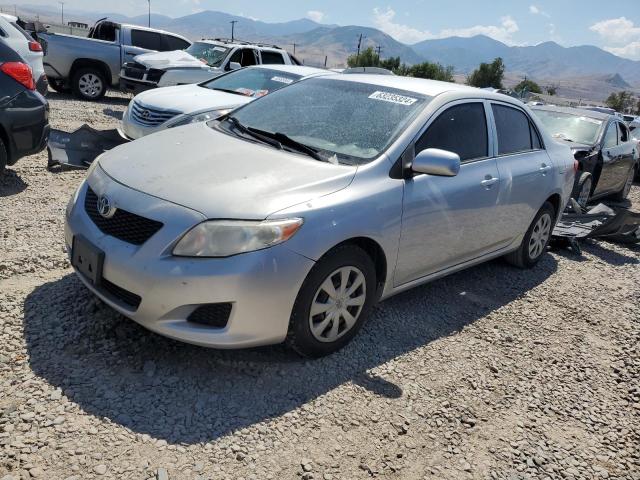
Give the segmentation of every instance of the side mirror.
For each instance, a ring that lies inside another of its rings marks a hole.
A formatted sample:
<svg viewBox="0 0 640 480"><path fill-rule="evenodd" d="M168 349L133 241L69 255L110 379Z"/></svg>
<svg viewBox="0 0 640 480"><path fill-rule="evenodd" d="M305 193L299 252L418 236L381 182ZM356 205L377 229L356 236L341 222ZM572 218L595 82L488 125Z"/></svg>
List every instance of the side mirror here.
<svg viewBox="0 0 640 480"><path fill-rule="evenodd" d="M237 62L230 62L230 69L233 70L237 70L242 68L241 64Z"/></svg>
<svg viewBox="0 0 640 480"><path fill-rule="evenodd" d="M415 157L412 163L412 171L417 173L439 176L455 177L459 172L461 162L458 154L448 151L430 148L419 152Z"/></svg>

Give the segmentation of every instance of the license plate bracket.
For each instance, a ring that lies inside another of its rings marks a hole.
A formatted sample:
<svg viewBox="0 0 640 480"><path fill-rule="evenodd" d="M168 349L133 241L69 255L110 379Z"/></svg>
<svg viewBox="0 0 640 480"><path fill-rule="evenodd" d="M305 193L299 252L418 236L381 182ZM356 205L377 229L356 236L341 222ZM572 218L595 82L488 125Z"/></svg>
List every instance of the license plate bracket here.
<svg viewBox="0 0 640 480"><path fill-rule="evenodd" d="M73 237L72 252L72 257L71 261L72 265L90 281L94 286L98 286L102 277L102 272L105 254L104 252L95 246L82 235L77 235Z"/></svg>

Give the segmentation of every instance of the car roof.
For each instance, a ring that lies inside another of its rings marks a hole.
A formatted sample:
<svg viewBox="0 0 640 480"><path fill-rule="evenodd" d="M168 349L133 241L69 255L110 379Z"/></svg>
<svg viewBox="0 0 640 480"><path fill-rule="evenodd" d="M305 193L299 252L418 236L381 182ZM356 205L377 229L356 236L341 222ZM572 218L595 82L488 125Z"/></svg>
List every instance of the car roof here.
<svg viewBox="0 0 640 480"><path fill-rule="evenodd" d="M285 51L281 48L276 45L271 45L259 43L255 43L240 41L232 41L228 39L218 38L212 39L208 38L195 41L194 43L205 43L213 45L224 46L229 48L240 47L249 47L258 49L262 50Z"/></svg>
<svg viewBox="0 0 640 480"><path fill-rule="evenodd" d="M593 110L578 108L567 107L551 106L533 106L531 110L538 111L546 111L562 113L590 118L598 120L606 121L615 116L613 115Z"/></svg>
<svg viewBox="0 0 640 480"><path fill-rule="evenodd" d="M479 97L504 101L506 98L513 103L517 100L505 95L489 92L470 86L447 82L410 77L385 75L367 74L350 74L346 75L336 73L322 78L327 79L349 81L363 83L384 87L398 89L433 97L446 92L454 92L467 93L473 97Z"/></svg>
<svg viewBox="0 0 640 480"><path fill-rule="evenodd" d="M259 69L265 69L300 75L303 77L320 75L324 74L326 75L334 73L327 70L313 67L292 65L272 64L262 64L248 67L246 68Z"/></svg>
<svg viewBox="0 0 640 480"><path fill-rule="evenodd" d="M8 14L4 13L0 13L0 16L11 22L17 22L18 18L18 17Z"/></svg>

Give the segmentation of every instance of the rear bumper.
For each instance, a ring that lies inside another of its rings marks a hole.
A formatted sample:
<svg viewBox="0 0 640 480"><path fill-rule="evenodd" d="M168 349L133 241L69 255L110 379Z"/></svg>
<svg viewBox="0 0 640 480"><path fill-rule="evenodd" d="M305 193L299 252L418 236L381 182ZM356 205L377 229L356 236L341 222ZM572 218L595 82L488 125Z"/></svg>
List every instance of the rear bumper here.
<svg viewBox="0 0 640 480"><path fill-rule="evenodd" d="M40 93L25 90L10 101L0 114L0 121L9 139L8 151L9 155L8 164L13 165L22 157L35 154L43 150L46 146L50 130L48 119L49 106L46 100Z"/></svg>

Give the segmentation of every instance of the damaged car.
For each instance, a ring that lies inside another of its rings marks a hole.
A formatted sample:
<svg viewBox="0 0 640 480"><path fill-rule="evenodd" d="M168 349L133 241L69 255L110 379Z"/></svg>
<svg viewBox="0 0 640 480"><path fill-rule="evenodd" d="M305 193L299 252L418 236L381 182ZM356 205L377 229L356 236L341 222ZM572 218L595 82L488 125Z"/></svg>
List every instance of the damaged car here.
<svg viewBox="0 0 640 480"><path fill-rule="evenodd" d="M528 108L516 99L466 86L407 77L332 74L297 82L247 104L218 119L169 129L106 152L91 165L88 176L71 198L66 211L65 241L73 268L84 285L108 305L152 331L182 341L216 348L240 348L284 342L306 357L329 355L348 344L361 328L375 303L405 290L502 255L519 268L531 268L543 258L556 220L568 201L574 181L574 161L567 146L554 142Z"/></svg>
<svg viewBox="0 0 640 480"><path fill-rule="evenodd" d="M150 90L137 95L130 103L123 117L121 130L124 136L130 139L135 139L162 130L197 122L207 121L223 115L238 107L302 79L330 73L329 71L310 67L286 65L270 65L249 67L233 71L201 84L187 85Z"/></svg>
<svg viewBox="0 0 640 480"><path fill-rule="evenodd" d="M618 116L590 110L551 106L537 106L532 109L544 126L554 138L570 146L574 156L579 164L572 196L583 207L593 200L604 197L612 197L617 200L623 200L628 197L638 168L639 149L638 142L633 139L628 127Z"/></svg>

